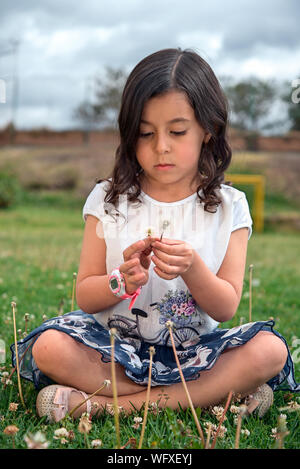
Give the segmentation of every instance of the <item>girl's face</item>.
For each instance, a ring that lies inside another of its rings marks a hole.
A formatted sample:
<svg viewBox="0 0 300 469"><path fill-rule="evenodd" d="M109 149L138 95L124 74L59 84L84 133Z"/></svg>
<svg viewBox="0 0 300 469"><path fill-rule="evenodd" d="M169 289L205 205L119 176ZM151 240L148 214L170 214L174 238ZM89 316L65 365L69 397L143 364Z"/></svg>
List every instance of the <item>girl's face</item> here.
<svg viewBox="0 0 300 469"><path fill-rule="evenodd" d="M144 106L140 124L140 133L136 148L137 159L144 172L142 178L142 188L156 194L165 194L174 195L177 199L189 196L196 190L198 183L198 162L203 142L207 143L210 138L210 134L205 132L196 119L193 109L190 105L185 93L177 91L171 91L166 94L151 98Z"/></svg>

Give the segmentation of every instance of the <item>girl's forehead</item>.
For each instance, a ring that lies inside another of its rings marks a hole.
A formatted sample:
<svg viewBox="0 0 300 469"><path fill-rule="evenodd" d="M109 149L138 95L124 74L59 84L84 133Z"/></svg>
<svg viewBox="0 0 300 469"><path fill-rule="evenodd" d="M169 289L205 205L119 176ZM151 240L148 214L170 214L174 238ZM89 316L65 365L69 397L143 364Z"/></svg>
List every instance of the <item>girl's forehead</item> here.
<svg viewBox="0 0 300 469"><path fill-rule="evenodd" d="M160 118L172 116L172 119L182 117L188 119L192 119L194 116L194 111L190 104L188 99L185 93L179 91L173 90L166 93L151 98L145 103L142 114L142 119L144 122L156 117L160 117Z"/></svg>

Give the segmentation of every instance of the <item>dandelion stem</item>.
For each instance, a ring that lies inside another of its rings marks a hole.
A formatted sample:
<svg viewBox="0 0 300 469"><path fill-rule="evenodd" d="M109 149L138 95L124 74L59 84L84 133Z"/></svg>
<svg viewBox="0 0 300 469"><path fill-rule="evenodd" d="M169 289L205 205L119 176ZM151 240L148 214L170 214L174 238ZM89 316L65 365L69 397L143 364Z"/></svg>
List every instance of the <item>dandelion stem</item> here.
<svg viewBox="0 0 300 469"><path fill-rule="evenodd" d="M78 404L69 412L69 416L71 417L77 409L83 405L89 400L93 397L107 385L106 380L94 393L90 395L85 399Z"/></svg>
<svg viewBox="0 0 300 469"><path fill-rule="evenodd" d="M18 363L21 364L26 353L32 344L31 341L29 344L22 355ZM17 364L12 370L10 374L7 379L10 380L12 376L16 370L17 368ZM3 386L3 389L5 389L7 385L6 381Z"/></svg>
<svg viewBox="0 0 300 469"><path fill-rule="evenodd" d="M168 328L170 333L170 337L174 354L176 362L180 375L182 382L191 410L197 429L202 442L203 447L205 446L205 442L203 433L196 413L185 381L179 361L177 354L173 336L172 327L172 322L167 320L166 325Z"/></svg>
<svg viewBox="0 0 300 469"><path fill-rule="evenodd" d="M218 428L217 428L213 442L211 446L211 449L214 449L221 426L224 420L233 395L233 391L230 391L225 405L224 410L219 422Z"/></svg>
<svg viewBox="0 0 300 469"><path fill-rule="evenodd" d="M146 425L148 410L149 401L150 397L151 382L152 366L153 356L155 352L155 348L151 345L149 348L150 357L149 368L148 383L146 397L145 407L141 433L138 449L141 449Z"/></svg>
<svg viewBox="0 0 300 469"><path fill-rule="evenodd" d="M75 289L77 274L75 271L73 274L73 283L72 294L72 298L71 311L75 310L74 309L74 303L75 293Z"/></svg>
<svg viewBox="0 0 300 469"><path fill-rule="evenodd" d="M242 421L243 417L246 415L247 411L248 410L246 405L241 405L239 409L239 413L237 423L236 435L235 440L235 444L234 449L239 449L240 435L241 431Z"/></svg>
<svg viewBox="0 0 300 469"><path fill-rule="evenodd" d="M242 415L239 413L237 421L237 426L236 431L235 442L234 449L239 449L240 434L241 430L242 420Z"/></svg>
<svg viewBox="0 0 300 469"><path fill-rule="evenodd" d="M119 418L119 411L118 406L117 387L116 383L115 362L114 358L115 344L115 337L116 331L113 327L110 331L111 353L111 368L112 382L113 396L114 416L116 433L117 443L117 449L120 449L120 439Z"/></svg>
<svg viewBox="0 0 300 469"><path fill-rule="evenodd" d="M12 309L13 315L14 332L15 352L16 362L17 372L18 386L20 398L23 406L24 406L25 409L26 407L23 397L21 383L19 367L18 352L17 335L16 331L16 327L15 308L16 304L15 302L11 302Z"/></svg>
<svg viewBox="0 0 300 469"><path fill-rule="evenodd" d="M252 263L249 267L249 322L252 322L252 277L253 265Z"/></svg>
<svg viewBox="0 0 300 469"><path fill-rule="evenodd" d="M205 447L205 449L209 449L210 438L211 436L212 424L213 423L209 422L207 433L207 437Z"/></svg>

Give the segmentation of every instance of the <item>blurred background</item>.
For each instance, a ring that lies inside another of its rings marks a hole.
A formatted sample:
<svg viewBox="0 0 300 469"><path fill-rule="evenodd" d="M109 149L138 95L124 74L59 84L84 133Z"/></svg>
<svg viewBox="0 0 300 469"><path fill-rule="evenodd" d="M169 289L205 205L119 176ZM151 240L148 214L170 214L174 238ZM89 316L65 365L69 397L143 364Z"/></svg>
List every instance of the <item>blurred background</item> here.
<svg viewBox="0 0 300 469"><path fill-rule="evenodd" d="M97 177L106 177L111 170L118 141L116 122L123 85L131 69L145 56L159 49L170 47L193 48L210 64L220 81L229 100L230 110L229 141L233 150L233 161L230 174L258 174L264 177L263 212L264 229L270 228L300 230L300 187L298 182L300 173L300 51L299 21L300 5L297 0L236 0L201 2L194 0L150 0L86 0L83 4L66 0L52 0L17 2L1 1L0 34L0 206L8 208L32 193L50 198L62 190L68 196L83 200L92 188ZM255 185L235 178L233 184L246 192L253 213L258 210L255 204Z"/></svg>
<svg viewBox="0 0 300 469"><path fill-rule="evenodd" d="M2 384L11 371L9 345L13 343L15 326L11 315L11 301L16 303L17 334L20 339L45 320L76 309L75 286L84 228L82 207L97 178L108 176L113 166L118 140L116 124L123 84L130 71L142 58L160 49L171 47L192 48L210 64L228 97L230 108L228 139L233 151L232 164L225 179L246 193L254 223L254 231L249 243L242 298L236 315L220 327L232 327L252 321L274 319L278 331L284 335L295 362L296 379L300 383L300 323L299 319L300 237L300 4L299 0L86 0L82 2L63 0L1 0L0 7L0 373ZM46 431L44 422L38 423L33 410L36 394L31 383L23 383L24 398L29 407L25 413L21 405L16 413L10 411L9 403L19 402L16 372L5 389L1 388L0 415L0 448L10 444L2 431L7 424L16 424L20 430L16 439L17 448L24 448L24 432L28 429ZM151 448L191 448L191 435L176 424L174 414L168 414L146 429L145 440ZM277 393L271 415L264 421L249 421L250 437L241 436L241 445L246 448L274 448L274 431L278 415L291 397L290 393ZM299 448L299 414L291 411L288 415L285 443L285 448ZM115 447L112 415L110 423L102 420L95 431L103 441L103 448ZM228 435L218 447L232 448L234 424L229 422ZM75 428L76 438L68 447L85 447L86 442ZM53 447L61 447L62 441L54 439L49 425L47 433ZM124 444L133 431L130 419L123 434ZM189 429L190 417L180 415ZM159 429L152 438L153 427Z"/></svg>

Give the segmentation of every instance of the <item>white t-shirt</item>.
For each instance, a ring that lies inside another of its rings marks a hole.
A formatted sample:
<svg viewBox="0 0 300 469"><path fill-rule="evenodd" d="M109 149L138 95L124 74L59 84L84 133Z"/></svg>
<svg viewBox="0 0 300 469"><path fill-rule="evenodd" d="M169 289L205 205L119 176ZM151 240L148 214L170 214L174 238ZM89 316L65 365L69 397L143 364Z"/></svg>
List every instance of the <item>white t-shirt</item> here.
<svg viewBox="0 0 300 469"><path fill-rule="evenodd" d="M223 184L217 191L222 201L215 213L204 211L204 205L200 202L196 193L182 200L170 203L158 202L143 192L139 197L142 202L129 202L126 195L120 195L118 209L121 215L117 215L117 211L113 204L104 203L105 189L109 183L104 181L95 186L89 195L83 209L83 218L90 214L102 221L103 230L97 230L98 236L104 236L106 244L106 268L108 274L124 262L123 251L131 244L146 237L150 227L152 235L159 237L163 230L163 237L185 241L191 245L214 274L218 272L226 253L231 233L239 228L248 227L248 240L252 233L252 221L247 200L244 193L232 187ZM94 314L95 319L107 329L114 327L118 329L118 335L122 338L130 338L129 343L141 339L154 344L170 344L168 328L164 324L171 319L175 326L174 334L176 345L180 343L185 347L197 341L199 336L211 332L219 324L214 320L196 304L185 283L180 276L172 280L161 279L153 270L154 264L150 263L148 283L143 287L131 311L128 308L130 300L125 300L101 312Z"/></svg>

